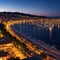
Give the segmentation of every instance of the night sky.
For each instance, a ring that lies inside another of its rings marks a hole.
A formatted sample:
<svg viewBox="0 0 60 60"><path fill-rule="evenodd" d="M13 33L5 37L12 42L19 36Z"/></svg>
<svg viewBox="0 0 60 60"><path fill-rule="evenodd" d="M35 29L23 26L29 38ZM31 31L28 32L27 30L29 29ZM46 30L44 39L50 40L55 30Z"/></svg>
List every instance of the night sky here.
<svg viewBox="0 0 60 60"><path fill-rule="evenodd" d="M7 11L15 12L19 12L31 14L37 15L50 16L60 16L60 0L0 0L0 13L1 11L5 11L9 12Z"/></svg>

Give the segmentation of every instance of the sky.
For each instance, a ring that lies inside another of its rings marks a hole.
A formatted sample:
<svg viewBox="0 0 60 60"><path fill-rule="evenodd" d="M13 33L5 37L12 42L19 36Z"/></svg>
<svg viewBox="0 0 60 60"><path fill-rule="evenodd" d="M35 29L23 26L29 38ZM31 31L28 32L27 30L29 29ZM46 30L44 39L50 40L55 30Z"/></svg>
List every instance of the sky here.
<svg viewBox="0 0 60 60"><path fill-rule="evenodd" d="M60 0L0 0L0 12L6 11L9 12L18 12L30 14L36 15L49 16L60 16Z"/></svg>

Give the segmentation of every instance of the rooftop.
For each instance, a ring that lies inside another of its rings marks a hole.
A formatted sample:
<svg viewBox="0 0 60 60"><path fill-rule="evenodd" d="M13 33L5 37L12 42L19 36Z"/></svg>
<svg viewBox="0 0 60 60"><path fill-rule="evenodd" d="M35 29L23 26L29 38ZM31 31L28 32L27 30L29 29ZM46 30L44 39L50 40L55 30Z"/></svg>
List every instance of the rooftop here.
<svg viewBox="0 0 60 60"><path fill-rule="evenodd" d="M43 60L38 56L36 55L29 58L23 60Z"/></svg>
<svg viewBox="0 0 60 60"><path fill-rule="evenodd" d="M0 37L0 44L7 44L12 42L12 41L7 39L7 38L2 37L1 39Z"/></svg>
<svg viewBox="0 0 60 60"><path fill-rule="evenodd" d="M0 57L3 57L9 55L8 52L6 52L2 50L1 52L0 50Z"/></svg>

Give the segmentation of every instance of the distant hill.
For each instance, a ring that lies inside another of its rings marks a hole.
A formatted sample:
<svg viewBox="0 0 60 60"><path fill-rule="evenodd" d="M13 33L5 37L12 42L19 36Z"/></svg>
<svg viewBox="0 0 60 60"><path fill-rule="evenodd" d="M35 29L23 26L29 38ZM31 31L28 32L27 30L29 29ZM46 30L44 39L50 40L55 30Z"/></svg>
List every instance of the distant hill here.
<svg viewBox="0 0 60 60"><path fill-rule="evenodd" d="M0 17L6 17L4 18L8 17L7 18L13 17L18 18L21 16L26 16L34 18L34 17L43 18L60 18L60 16L51 16L53 17L45 16L40 16L29 14L17 12L0 12Z"/></svg>
<svg viewBox="0 0 60 60"><path fill-rule="evenodd" d="M3 15L19 15L24 16L35 17L47 18L49 17L45 16L40 16L29 14L17 12L0 12L0 16Z"/></svg>

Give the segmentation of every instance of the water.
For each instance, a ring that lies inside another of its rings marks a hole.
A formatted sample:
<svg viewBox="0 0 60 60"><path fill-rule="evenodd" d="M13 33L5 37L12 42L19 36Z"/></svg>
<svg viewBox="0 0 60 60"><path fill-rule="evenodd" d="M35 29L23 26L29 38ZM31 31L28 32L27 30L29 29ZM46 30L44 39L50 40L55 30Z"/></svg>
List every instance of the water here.
<svg viewBox="0 0 60 60"><path fill-rule="evenodd" d="M60 27L59 29L58 24L53 25L53 28L52 26L50 27L40 27L42 26L39 27L34 25L30 25L27 23L25 24L15 24L11 27L14 28L15 31L18 31L19 35L21 31L26 35L29 36L33 37L33 38L41 40L48 44L57 48L58 49L60 49L59 45L60 47Z"/></svg>

